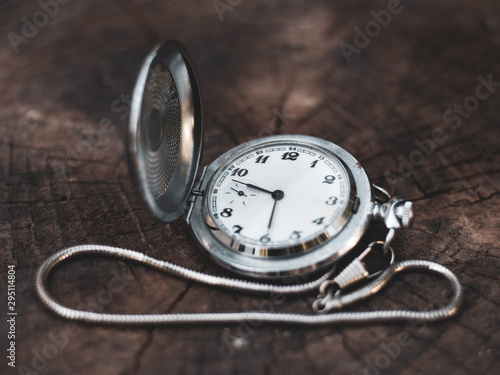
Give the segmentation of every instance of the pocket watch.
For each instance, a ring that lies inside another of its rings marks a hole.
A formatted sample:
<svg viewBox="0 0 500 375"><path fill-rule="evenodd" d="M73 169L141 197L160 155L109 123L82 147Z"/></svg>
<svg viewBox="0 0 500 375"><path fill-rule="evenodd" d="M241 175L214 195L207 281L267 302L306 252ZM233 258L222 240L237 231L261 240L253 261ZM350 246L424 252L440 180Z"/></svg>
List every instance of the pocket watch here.
<svg viewBox="0 0 500 375"><path fill-rule="evenodd" d="M360 163L344 149L326 140L304 135L278 135L254 140L235 147L204 168L198 177L203 131L201 95L193 63L186 50L177 42L167 42L150 54L142 67L135 88L132 101L129 134L129 156L135 181L150 211L159 219L169 223L184 214L198 242L217 263L234 272L253 278L272 278L310 273L330 265L356 246L372 219L385 218L381 211L392 213L392 228L410 225L413 215L412 204L399 199L391 201L384 211L374 198L373 187Z"/></svg>
<svg viewBox="0 0 500 375"><path fill-rule="evenodd" d="M141 252L107 246L85 244L64 249L52 255L39 268L36 278L36 292L45 306L58 315L70 320L121 325L235 323L246 321L308 325L346 323L363 323L369 321L402 321L410 318L432 321L448 318L456 314L462 300L462 287L457 277L444 266L425 260L409 260L394 262L394 254L390 245L396 231L411 224L413 216L412 203L397 197L391 198L386 191L372 184L358 161L344 149L326 140L304 135L277 135L251 141L231 149L204 168L200 168L203 129L202 102L194 65L185 48L177 42L170 41L153 50L141 67L132 98L128 143L129 163L133 178L149 210L160 220L169 223L183 216L191 228L196 240L215 262L245 279L203 274L163 260L152 258ZM312 307L317 315L260 311L148 314L111 314L71 309L57 302L47 290L48 279L53 269L70 258L83 257L109 257L136 262L177 277L211 286L247 293L273 293L293 295L315 292L319 294ZM396 274L404 271L423 271L437 273L449 281L455 296L448 305L432 311L398 310L358 312L330 312L375 294ZM338 273L335 268L338 260L356 247L371 222L382 221L388 230L384 241L374 241ZM374 273L370 270L368 257L376 247L390 258L389 265ZM290 276L306 276L320 270L326 271L319 278L293 285L281 285L274 281L283 281ZM369 278L373 280L356 290L345 293L346 288Z"/></svg>

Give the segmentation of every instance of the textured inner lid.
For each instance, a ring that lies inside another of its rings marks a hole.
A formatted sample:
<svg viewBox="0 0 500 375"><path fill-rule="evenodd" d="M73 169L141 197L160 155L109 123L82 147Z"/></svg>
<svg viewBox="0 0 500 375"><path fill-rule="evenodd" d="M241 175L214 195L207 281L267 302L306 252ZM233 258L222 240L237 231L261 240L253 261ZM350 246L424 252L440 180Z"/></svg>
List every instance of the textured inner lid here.
<svg viewBox="0 0 500 375"><path fill-rule="evenodd" d="M145 164L148 189L156 201L167 191L179 162L180 156L181 130L182 124L179 97L170 71L162 63L152 66L147 79L140 121L140 138L143 139L142 156Z"/></svg>
<svg viewBox="0 0 500 375"><path fill-rule="evenodd" d="M131 111L129 139L129 158L138 187L150 210L160 219L168 222L177 219L185 209L186 201L191 192L200 162L202 130L200 97L195 74L186 51L178 42L166 42L148 56L139 75L134 92Z"/></svg>

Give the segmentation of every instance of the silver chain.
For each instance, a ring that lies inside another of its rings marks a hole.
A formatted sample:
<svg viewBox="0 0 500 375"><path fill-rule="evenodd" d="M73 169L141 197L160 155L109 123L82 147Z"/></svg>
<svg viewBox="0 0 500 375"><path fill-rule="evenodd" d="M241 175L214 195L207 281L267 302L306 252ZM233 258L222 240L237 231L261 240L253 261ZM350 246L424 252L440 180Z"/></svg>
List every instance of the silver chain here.
<svg viewBox="0 0 500 375"><path fill-rule="evenodd" d="M339 285L350 284L345 279L345 271L341 281L330 280L335 271L335 267L316 280L303 284L286 286L260 283L237 279L214 276L191 270L166 261L156 259L139 252L120 248L96 245L82 245L65 249L53 255L42 264L36 276L36 291L43 304L57 315L70 320L94 323L128 325L154 325L235 323L246 321L308 325L316 325L342 323L357 323L413 320L434 321L448 318L456 314L461 303L463 294L462 287L457 277L447 268L434 262L423 260L409 260L393 263L372 281L354 292L342 294ZM69 259L82 256L97 257L108 257L136 262L179 278L215 287L249 293L276 293L295 295L322 290L313 307L317 314L301 314L251 311L235 312L194 313L138 314L111 314L77 310L66 307L54 300L47 290L47 284L50 274L54 268ZM387 310L360 312L329 312L369 297L385 286L394 275L406 271L429 272L437 274L448 280L454 295L452 300L448 305L436 310L425 311L403 310ZM358 280L360 274L368 278L366 270L358 264L373 243L357 258L345 269L351 267L352 280ZM337 284L337 288L330 288L332 282Z"/></svg>

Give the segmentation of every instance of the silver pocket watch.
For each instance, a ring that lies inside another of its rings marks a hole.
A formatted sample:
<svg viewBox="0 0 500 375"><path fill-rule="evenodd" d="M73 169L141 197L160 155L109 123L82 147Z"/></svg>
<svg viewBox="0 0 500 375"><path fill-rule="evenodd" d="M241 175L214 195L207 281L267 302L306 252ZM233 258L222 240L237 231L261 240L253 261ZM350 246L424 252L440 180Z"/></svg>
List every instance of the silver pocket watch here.
<svg viewBox="0 0 500 375"><path fill-rule="evenodd" d="M185 213L196 239L217 263L237 273L254 278L271 278L309 273L332 264L356 245L371 221L378 218L384 219L382 212L392 216L393 222L386 221L391 228L409 226L413 217L412 204L399 199L393 200L382 209L381 203L375 201L372 186L364 170L356 159L342 148L328 141L304 135L286 135L272 136L245 143L230 150L209 165L198 175L203 133L200 92L193 65L186 51L177 43L169 42L151 53L142 67L133 96L129 133L129 157L137 185L150 211L160 220L170 222L177 219Z"/></svg>
<svg viewBox="0 0 500 375"><path fill-rule="evenodd" d="M309 324L407 319L411 317L427 320L446 318L456 313L462 297L462 289L456 276L443 266L424 260L394 263L394 254L390 245L396 230L410 226L413 218L412 203L397 197L391 198L386 191L372 184L358 161L344 149L326 140L304 135L277 135L251 141L233 148L201 170L200 165L203 131L201 95L194 66L185 48L176 42L170 41L155 49L146 59L139 74L133 94L130 119L128 152L130 168L136 184L149 210L162 222L171 222L183 216L190 226L197 241L215 262L238 275L259 281L226 278L203 274L129 250L93 245L83 245L64 250L52 256L41 267L37 277L37 291L42 301L53 311L67 318L91 322L147 324L226 322L246 320ZM313 305L314 311L322 315L281 314L257 312L141 315L121 315L94 313L69 309L54 301L45 287L50 271L63 260L82 254L89 256L108 256L136 261L183 278L214 286L247 292L264 293L272 291L287 294L298 294L315 290L319 295ZM405 270L429 271L440 274L449 280L456 296L446 308L430 311L375 311L363 313L331 313L331 311L372 295L395 274ZM343 270L335 270L336 262L355 248L373 221L382 221L388 230L385 240L373 242ZM390 263L374 277L369 274L365 257L376 248L388 257ZM284 277L316 274L322 270L326 273L314 281L297 285L268 284ZM345 288L371 276L373 280L355 292L341 293Z"/></svg>

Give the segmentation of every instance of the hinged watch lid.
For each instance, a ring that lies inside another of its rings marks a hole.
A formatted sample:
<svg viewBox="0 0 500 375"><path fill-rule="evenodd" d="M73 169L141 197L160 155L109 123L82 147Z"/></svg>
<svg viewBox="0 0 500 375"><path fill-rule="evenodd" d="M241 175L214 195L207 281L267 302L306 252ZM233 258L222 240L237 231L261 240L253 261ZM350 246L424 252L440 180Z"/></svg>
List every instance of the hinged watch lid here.
<svg viewBox="0 0 500 375"><path fill-rule="evenodd" d="M166 222L174 221L183 214L195 180L200 162L203 130L200 92L193 64L185 48L175 41L168 41L152 51L146 59L140 71L133 94L130 115L128 151L130 168L136 184L151 212L159 219Z"/></svg>

